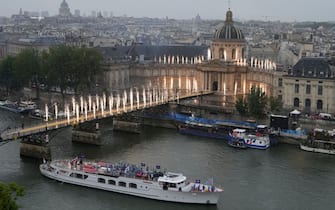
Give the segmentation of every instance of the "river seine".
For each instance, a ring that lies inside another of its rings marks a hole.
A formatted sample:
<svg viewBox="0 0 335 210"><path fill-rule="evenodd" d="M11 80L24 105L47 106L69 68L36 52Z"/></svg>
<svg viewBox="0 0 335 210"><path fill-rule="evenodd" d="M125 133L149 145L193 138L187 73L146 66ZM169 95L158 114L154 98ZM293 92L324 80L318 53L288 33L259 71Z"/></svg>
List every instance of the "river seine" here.
<svg viewBox="0 0 335 210"><path fill-rule="evenodd" d="M38 168L41 161L28 158L21 158L19 154L19 141L14 141L0 146L0 180L6 182L15 182L25 187L26 195L17 200L22 209L33 210L77 210L124 209L122 210L139 209L153 210L162 209L180 210L213 209L304 209L335 209L335 156L300 151L297 146L282 144L264 151L253 149L241 150L229 147L225 142L219 140L181 135L176 130L148 127L144 127L142 134L132 134L112 131L111 125L105 124L102 128L102 135L105 142L103 146L96 146L72 143L70 128L61 130L50 142L53 159L70 158L82 153L89 159L103 160L112 162L121 161L137 164L144 162L152 166L159 164L163 168L173 172L181 172L191 180L199 179L203 182L213 177L215 185L222 186L224 190L217 206L191 205L157 201L109 192L62 183L43 177ZM2 130L9 126L20 126L24 120L26 125L33 122L18 115L0 110L0 129Z"/></svg>

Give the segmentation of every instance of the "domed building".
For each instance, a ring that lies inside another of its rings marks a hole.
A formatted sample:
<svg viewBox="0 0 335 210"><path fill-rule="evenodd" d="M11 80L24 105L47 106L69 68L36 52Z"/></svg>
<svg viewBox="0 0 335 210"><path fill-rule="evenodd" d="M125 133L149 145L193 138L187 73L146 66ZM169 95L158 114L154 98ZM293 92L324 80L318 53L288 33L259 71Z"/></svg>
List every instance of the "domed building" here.
<svg viewBox="0 0 335 210"><path fill-rule="evenodd" d="M211 49L212 55L212 59L218 59L226 61L236 61L245 58L245 48L246 42L244 36L242 32L238 27L234 25L233 18L233 12L229 9L226 14L226 19L224 24L221 28L217 29L214 35L214 40L213 38Z"/></svg>
<svg viewBox="0 0 335 210"><path fill-rule="evenodd" d="M59 15L63 17L70 17L71 15L70 9L67 2L64 0L63 1L60 6L59 11Z"/></svg>
<svg viewBox="0 0 335 210"><path fill-rule="evenodd" d="M138 53L130 56L134 58L138 57L139 62L131 65L125 64L118 66L114 65L106 66L109 70L105 78L109 84L106 86L126 87L130 84L134 86L141 87L149 84L152 86L160 86L164 89L168 89L170 96L179 92L198 91L210 91L214 93L201 99L201 103L207 106L215 107L219 110L230 111L234 110L237 97L246 95L253 86L259 87L269 96L277 94L273 85L275 80L274 73L276 67L274 63L267 59L247 58L245 54L246 42L243 32L234 24L232 11L229 9L226 14L226 19L223 26L216 30L210 46L203 47L195 46L161 46L157 47L149 46L141 50L144 47L135 46L131 46L131 49L124 49L128 57L130 51ZM113 56L114 49L102 49L105 56L110 55L109 60L116 60L116 55ZM126 56L121 52L121 58Z"/></svg>

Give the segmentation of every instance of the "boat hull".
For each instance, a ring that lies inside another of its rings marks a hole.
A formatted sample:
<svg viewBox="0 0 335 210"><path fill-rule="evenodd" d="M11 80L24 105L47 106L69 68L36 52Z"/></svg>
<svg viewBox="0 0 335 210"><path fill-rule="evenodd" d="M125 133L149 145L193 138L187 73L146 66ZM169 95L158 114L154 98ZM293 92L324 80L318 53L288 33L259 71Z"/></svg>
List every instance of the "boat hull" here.
<svg viewBox="0 0 335 210"><path fill-rule="evenodd" d="M141 179L136 179L124 177L113 177L97 174L88 173L84 172L80 172L83 176L87 176L87 178L81 179L73 177L59 173L59 171L66 171L63 169L57 170L57 172L48 170L48 164L40 164L40 170L41 174L51 179L66 183L87 187L108 191L119 193L151 199L164 201L184 203L201 204L217 204L219 198L220 192L185 192L179 191L163 190L157 183ZM98 178L109 180L113 180L117 183L121 182L130 183L134 183L139 188L134 188L126 187L104 183L97 182ZM72 170L68 170L67 173L79 173L78 171Z"/></svg>
<svg viewBox="0 0 335 210"><path fill-rule="evenodd" d="M191 135L196 136L205 137L219 139L227 140L227 142L230 138L229 135L227 135L220 133L212 133L202 130L200 130L192 128L179 128L179 133L187 135Z"/></svg>
<svg viewBox="0 0 335 210"><path fill-rule="evenodd" d="M319 153L334 155L335 155L335 150L329 150L321 148L317 148L309 147L305 145L300 144L300 148L305 151Z"/></svg>

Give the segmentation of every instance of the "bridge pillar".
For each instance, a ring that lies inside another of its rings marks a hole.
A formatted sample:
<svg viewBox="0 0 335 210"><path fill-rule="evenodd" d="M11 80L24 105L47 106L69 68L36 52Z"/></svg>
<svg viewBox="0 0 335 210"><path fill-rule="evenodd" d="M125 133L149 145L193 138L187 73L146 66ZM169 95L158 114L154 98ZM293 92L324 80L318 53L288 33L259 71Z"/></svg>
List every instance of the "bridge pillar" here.
<svg viewBox="0 0 335 210"><path fill-rule="evenodd" d="M141 133L141 124L136 122L125 121L114 119L113 122L113 130L120 131L124 131L134 133Z"/></svg>
<svg viewBox="0 0 335 210"><path fill-rule="evenodd" d="M47 133L43 133L41 134L37 134L24 137L22 137L20 144L20 155L23 156L41 159L51 160L51 153L50 149L48 145L49 139L49 134Z"/></svg>
<svg viewBox="0 0 335 210"><path fill-rule="evenodd" d="M102 144L102 139L100 138L101 134L100 130L100 126L98 122L94 123L96 124L89 123L85 123L77 125L74 126L72 130L72 141L75 142L83 143L87 144L100 145Z"/></svg>

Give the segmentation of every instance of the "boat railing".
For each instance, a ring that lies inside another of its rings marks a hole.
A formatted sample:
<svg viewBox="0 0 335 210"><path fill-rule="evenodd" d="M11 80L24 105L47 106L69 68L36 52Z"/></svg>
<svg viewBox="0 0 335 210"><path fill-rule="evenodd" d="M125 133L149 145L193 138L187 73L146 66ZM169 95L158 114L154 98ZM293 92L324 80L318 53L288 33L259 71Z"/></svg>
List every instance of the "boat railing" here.
<svg viewBox="0 0 335 210"><path fill-rule="evenodd" d="M158 177L162 176L165 174L159 170L149 170L149 167L146 168L135 165L124 163L117 163L113 164L101 162L84 162L76 159L65 161L67 163L58 162L54 163L60 167L70 168L71 170L76 170L92 174L98 174L113 177L123 177L140 179L153 181L157 181Z"/></svg>

